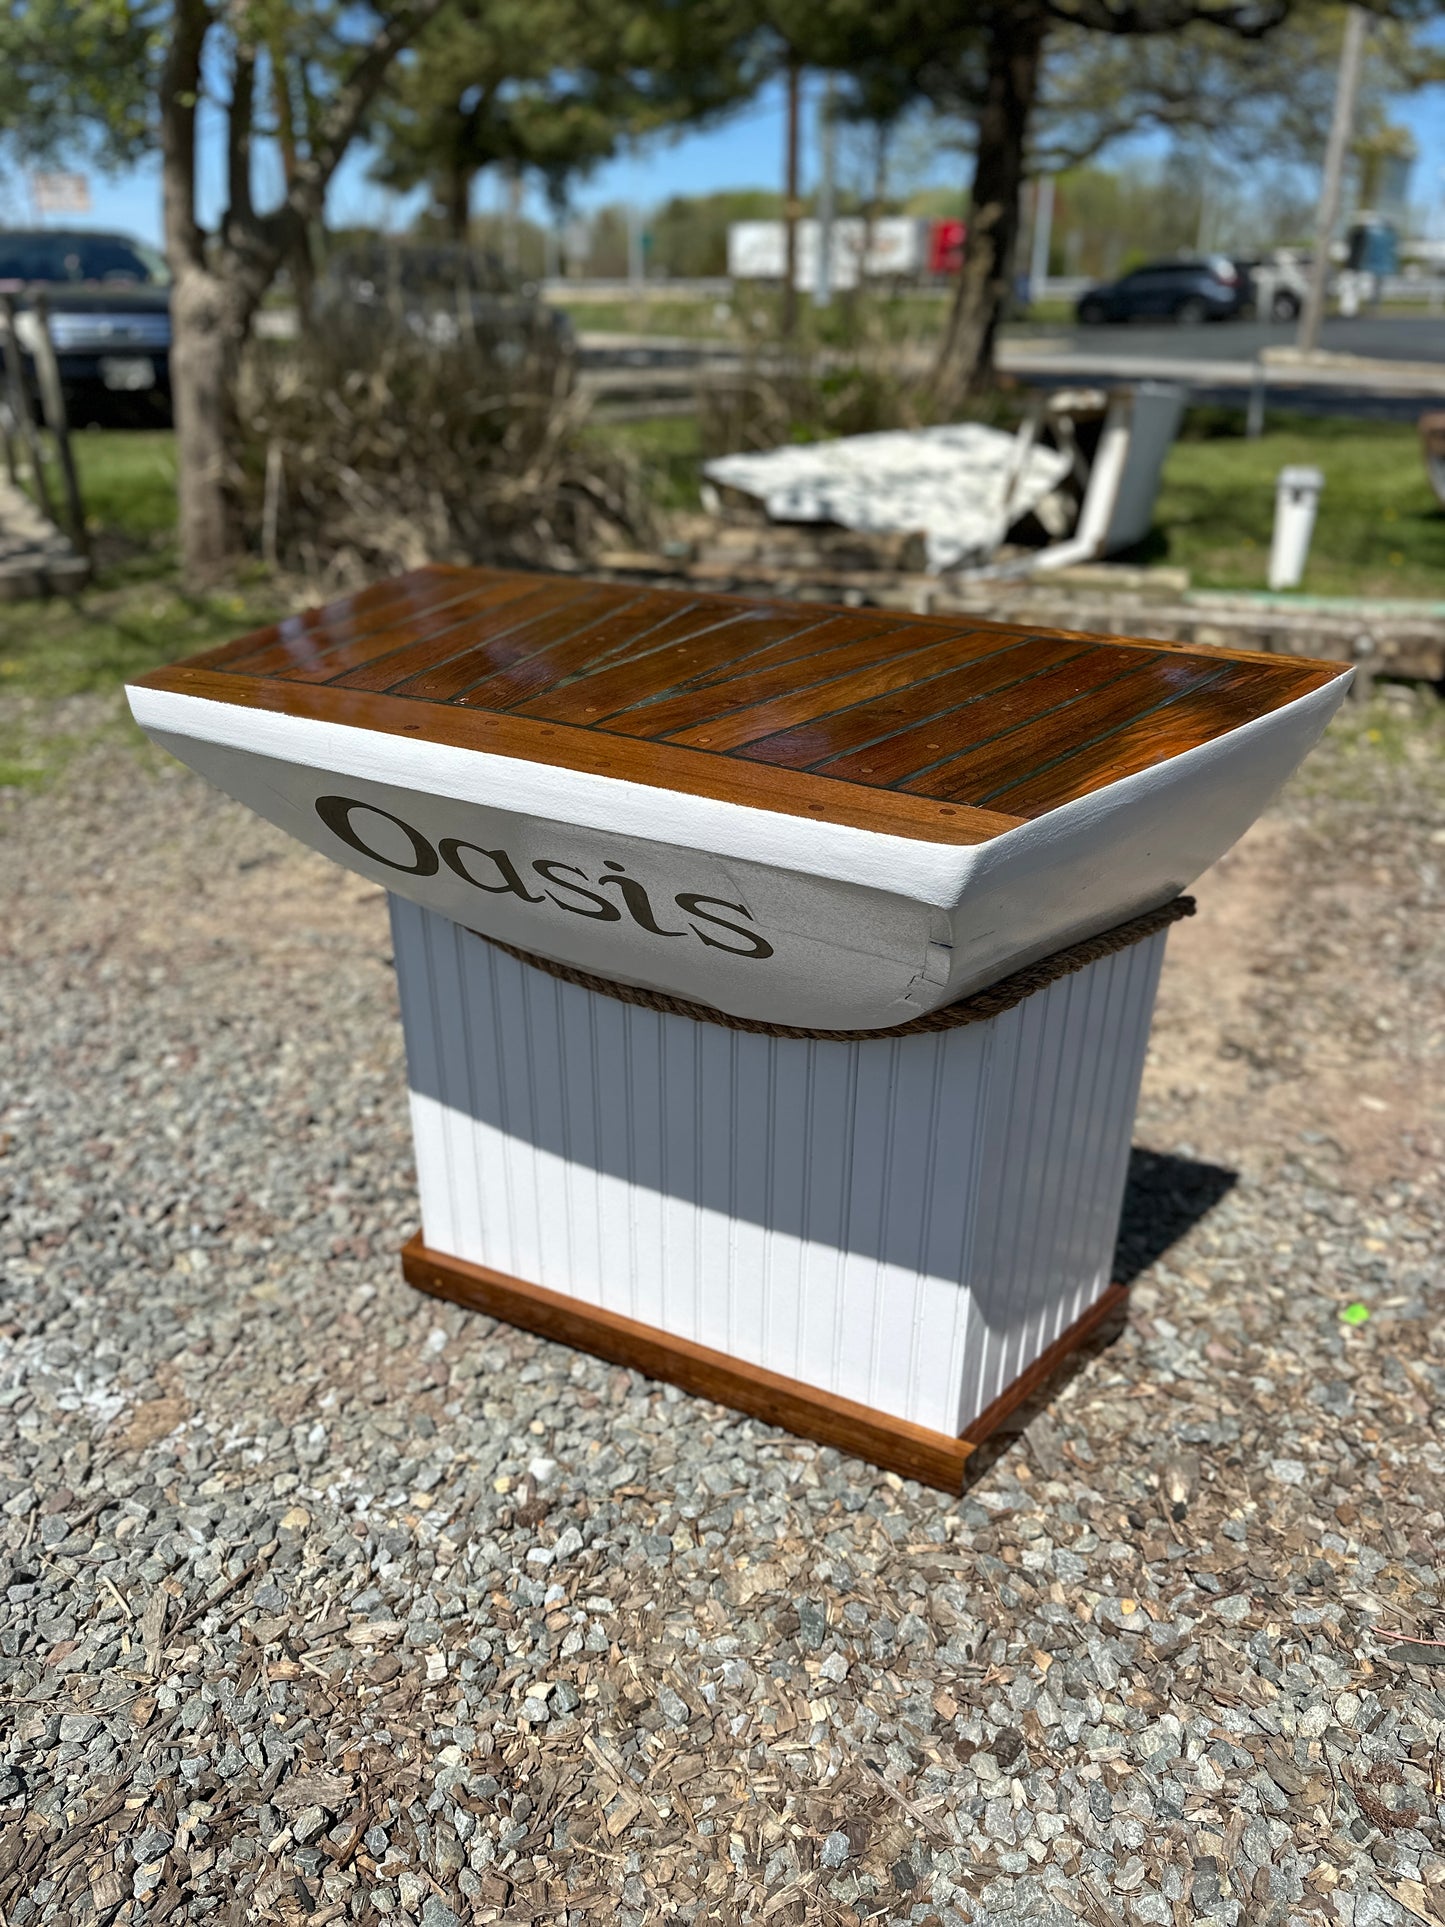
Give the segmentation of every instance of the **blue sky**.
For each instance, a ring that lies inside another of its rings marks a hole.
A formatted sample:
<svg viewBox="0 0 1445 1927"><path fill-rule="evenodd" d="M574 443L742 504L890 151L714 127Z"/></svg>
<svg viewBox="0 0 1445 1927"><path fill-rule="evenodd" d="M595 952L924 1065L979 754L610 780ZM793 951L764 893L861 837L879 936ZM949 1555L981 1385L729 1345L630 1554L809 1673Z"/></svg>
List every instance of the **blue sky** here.
<svg viewBox="0 0 1445 1927"><path fill-rule="evenodd" d="M652 205L673 194L702 192L728 187L777 186L781 177L784 131L782 88L771 88L722 126L650 143L601 167L576 193L582 211L613 201ZM1445 90L1437 89L1397 104L1396 116L1412 129L1419 151L1411 198L1431 211L1430 232L1445 236ZM110 180L91 172L92 223L124 230L156 243L162 239L159 164L153 161ZM417 205L386 193L367 180L367 156L360 150L347 161L333 186L329 212L333 223L364 222L388 226L403 225ZM209 224L218 211L221 188L219 128L202 117L200 211ZM0 222L22 223L31 219L21 184L12 173L0 186ZM805 185L813 170L816 84L806 100L804 133ZM942 154L924 176L943 183L960 178L958 157ZM482 181L478 204L482 209L497 206L498 184ZM275 156L263 154L261 165L280 181ZM540 201L531 202L531 211L541 214Z"/></svg>

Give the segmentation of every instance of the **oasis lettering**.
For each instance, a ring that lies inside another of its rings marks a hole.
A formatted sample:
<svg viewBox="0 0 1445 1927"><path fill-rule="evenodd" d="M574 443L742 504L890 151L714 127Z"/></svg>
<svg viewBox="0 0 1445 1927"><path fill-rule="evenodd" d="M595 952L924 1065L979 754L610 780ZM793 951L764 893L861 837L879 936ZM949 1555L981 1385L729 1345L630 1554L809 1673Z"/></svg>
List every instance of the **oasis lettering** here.
<svg viewBox="0 0 1445 1927"><path fill-rule="evenodd" d="M613 859L604 860L601 874L591 879L579 866L551 858L533 861L526 876L505 849L488 849L455 837L441 838L436 846L410 824L378 806L335 794L316 799L316 813L332 833L359 854L410 877L436 876L443 866L466 883L488 894L513 896L529 904L549 903L565 912L602 922L628 921L660 939L694 936L705 945L740 958L762 960L773 956L773 949L759 933L712 912L729 912L753 922L747 907L693 892L679 892L671 901L688 923L678 930L659 920L644 885ZM352 818L358 811L381 817L399 829L410 842L413 860L409 863L382 854L364 840ZM711 932L722 932L742 943L730 942ZM535 890L528 886L535 880L543 887Z"/></svg>

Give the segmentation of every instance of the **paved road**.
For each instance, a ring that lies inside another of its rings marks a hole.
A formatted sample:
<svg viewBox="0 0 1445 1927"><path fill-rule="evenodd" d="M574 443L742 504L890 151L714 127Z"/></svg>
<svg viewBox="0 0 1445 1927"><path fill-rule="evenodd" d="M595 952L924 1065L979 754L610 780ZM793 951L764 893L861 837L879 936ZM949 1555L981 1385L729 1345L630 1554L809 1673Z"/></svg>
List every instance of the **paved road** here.
<svg viewBox="0 0 1445 1927"><path fill-rule="evenodd" d="M1173 328L1132 326L1012 330L999 346L999 366L1034 386L1081 382L1110 386L1146 379L1179 381L1187 385L1194 401L1318 413L1413 421L1423 409L1445 406L1445 319L1425 317L1329 319L1321 334L1322 362L1292 362L1293 330L1289 325L1248 322Z"/></svg>
<svg viewBox="0 0 1445 1927"><path fill-rule="evenodd" d="M1252 361L1265 349L1289 348L1294 343L1294 323L1233 322L1184 327L1121 325L1082 328L1074 326L1010 328L1006 339L1019 345L1040 339L1067 345L1070 352L1088 355L1195 360ZM1380 359L1445 363L1445 317L1387 317L1325 320L1319 346L1328 352Z"/></svg>
<svg viewBox="0 0 1445 1927"><path fill-rule="evenodd" d="M1445 407L1445 318L1411 317L1329 319L1320 339L1326 356L1360 358L1361 366L1344 359L1313 366L1289 362L1293 327L1266 323L1207 324L1192 328L1127 326L1010 328L999 345L999 366L1030 385L1087 384L1111 386L1146 379L1183 381L1196 402L1243 406L1254 396L1267 408L1412 420L1424 409ZM614 408L648 413L689 407L699 382L724 377L744 365L744 351L729 341L584 331L579 338L583 387ZM928 359L922 347L900 353L923 369Z"/></svg>

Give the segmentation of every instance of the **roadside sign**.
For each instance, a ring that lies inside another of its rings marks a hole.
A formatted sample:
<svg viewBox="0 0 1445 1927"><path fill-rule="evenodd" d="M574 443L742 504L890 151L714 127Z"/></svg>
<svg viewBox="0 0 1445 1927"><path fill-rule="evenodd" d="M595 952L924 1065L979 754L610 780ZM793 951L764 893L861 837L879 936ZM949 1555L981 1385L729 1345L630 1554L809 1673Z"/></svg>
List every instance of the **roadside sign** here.
<svg viewBox="0 0 1445 1927"><path fill-rule="evenodd" d="M64 172L36 173L30 176L29 186L31 199L37 214L88 214L91 208L88 177L82 173Z"/></svg>

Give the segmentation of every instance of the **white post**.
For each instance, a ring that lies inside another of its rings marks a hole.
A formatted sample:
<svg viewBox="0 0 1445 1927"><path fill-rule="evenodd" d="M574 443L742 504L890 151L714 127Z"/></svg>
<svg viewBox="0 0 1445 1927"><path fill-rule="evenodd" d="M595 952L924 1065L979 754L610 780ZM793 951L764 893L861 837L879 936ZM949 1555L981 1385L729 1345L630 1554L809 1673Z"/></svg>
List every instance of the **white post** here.
<svg viewBox="0 0 1445 1927"><path fill-rule="evenodd" d="M1298 323L1296 346L1307 352L1317 348L1329 267L1329 249L1339 209L1344 162L1353 123L1367 21L1363 10L1352 6L1347 11L1332 119L1323 170L1309 285Z"/></svg>
<svg viewBox="0 0 1445 1927"><path fill-rule="evenodd" d="M1288 466L1280 470L1277 480L1275 513L1268 573L1268 586L1271 591L1297 588L1301 582L1306 564L1324 478L1320 469L1307 466Z"/></svg>
<svg viewBox="0 0 1445 1927"><path fill-rule="evenodd" d="M820 174L818 204L818 258L813 298L815 306L821 309L830 306L832 287L831 275L834 213L834 146L835 138L834 115L834 82L831 73L826 80L820 112Z"/></svg>

